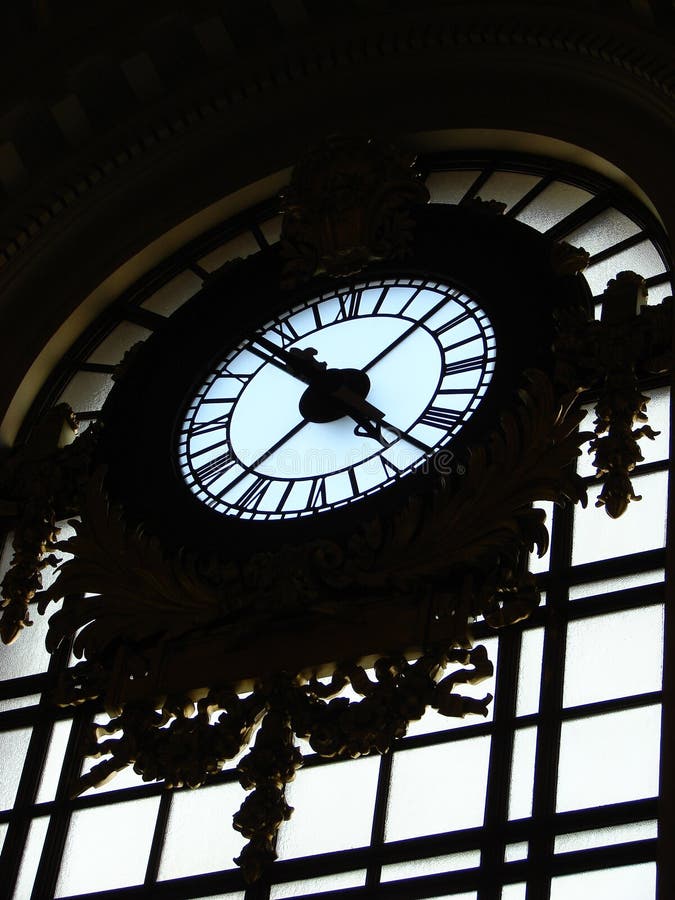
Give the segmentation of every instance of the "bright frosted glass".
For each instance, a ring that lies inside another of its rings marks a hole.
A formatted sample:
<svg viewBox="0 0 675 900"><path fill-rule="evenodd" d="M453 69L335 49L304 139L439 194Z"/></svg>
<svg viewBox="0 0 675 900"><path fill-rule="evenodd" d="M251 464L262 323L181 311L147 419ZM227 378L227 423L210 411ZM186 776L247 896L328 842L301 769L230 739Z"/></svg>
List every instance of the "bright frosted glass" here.
<svg viewBox="0 0 675 900"><path fill-rule="evenodd" d="M366 869L354 872L335 873L330 875L316 877L301 881L295 881L272 886L270 893L270 900L279 900L309 894L318 893L363 886L366 878Z"/></svg>
<svg viewBox="0 0 675 900"><path fill-rule="evenodd" d="M150 330L134 323L123 321L102 341L88 358L87 362L115 365L121 361L126 351L139 342L143 341L151 334Z"/></svg>
<svg viewBox="0 0 675 900"><path fill-rule="evenodd" d="M469 714L463 718L444 716L432 708L427 709L421 719L411 722L406 733L410 736L426 734L474 725L492 721L494 709L494 701L487 705L488 713L486 717L479 715ZM494 675L475 685L465 684L457 686L454 692L462 696L478 699L484 698L488 693L495 697L499 640L496 636L491 638L481 639L480 644L486 648L488 657L494 665ZM464 668L461 664L450 664L441 673L439 680L454 671Z"/></svg>
<svg viewBox="0 0 675 900"><path fill-rule="evenodd" d="M394 756L385 832L386 841L402 840L420 835L449 832L483 825L490 743L490 736L482 736L452 742L448 744L398 752Z"/></svg>
<svg viewBox="0 0 675 900"><path fill-rule="evenodd" d="M75 412L83 412L100 410L113 386L112 376L96 372L77 372L72 378L58 399L59 403L68 403Z"/></svg>
<svg viewBox="0 0 675 900"><path fill-rule="evenodd" d="M159 803L159 796L106 806L77 810L73 813L68 832L55 896L60 897L142 884L144 880Z"/></svg>
<svg viewBox="0 0 675 900"><path fill-rule="evenodd" d="M437 172L431 173L425 182L430 193L432 202L454 204L459 202L469 189L480 173L476 170L466 171Z"/></svg>
<svg viewBox="0 0 675 900"><path fill-rule="evenodd" d="M0 655L0 680L6 680L41 673L47 670L51 658L45 647L45 640L48 628L48 618L56 608L48 609L47 614L43 616L38 614L35 605L31 605L30 609L33 625L23 629L17 640L9 646L3 646Z"/></svg>
<svg viewBox="0 0 675 900"><path fill-rule="evenodd" d="M580 898L593 898L593 900L654 900L656 888L656 864L649 862L635 865L556 877L552 878L550 900L580 900Z"/></svg>
<svg viewBox="0 0 675 900"><path fill-rule="evenodd" d="M515 732L514 739L511 783L509 797L509 820L526 818L532 815L533 792L537 731L536 727L521 728Z"/></svg>
<svg viewBox="0 0 675 900"><path fill-rule="evenodd" d="M664 616L662 606L650 606L642 608L617 612L573 621L568 623L563 700L563 706L573 706L660 690L662 685Z"/></svg>
<svg viewBox="0 0 675 900"><path fill-rule="evenodd" d="M309 768L300 770L286 790L286 800L295 810L289 823L282 823L277 844L277 851L280 859L309 855L369 845L380 758L374 756Z"/></svg>
<svg viewBox="0 0 675 900"><path fill-rule="evenodd" d="M668 475L665 471L632 478L635 493L642 496L642 500L630 503L626 512L618 520L610 520L603 508L597 508L594 503L601 489L598 485L590 487L588 493L589 501L586 510L578 505L574 507L574 529L572 559L573 565L664 547L665 536Z"/></svg>
<svg viewBox="0 0 675 900"><path fill-rule="evenodd" d="M658 790L661 707L655 706L609 713L598 716L563 722L562 727L558 778L557 811L562 812L657 796Z"/></svg>
<svg viewBox="0 0 675 900"><path fill-rule="evenodd" d="M519 671L517 689L516 715L521 716L538 712L539 702L542 660L544 637L544 632L542 628L526 630L522 632Z"/></svg>
<svg viewBox="0 0 675 900"><path fill-rule="evenodd" d="M517 843L507 844L505 848L504 858L506 862L512 862L527 859L529 847L528 842L519 842Z"/></svg>
<svg viewBox="0 0 675 900"><path fill-rule="evenodd" d="M388 882L406 878L457 871L465 869L476 868L480 865L480 850L473 850L436 857L423 859L416 859L382 866L381 881Z"/></svg>
<svg viewBox="0 0 675 900"><path fill-rule="evenodd" d="M72 723L70 720L56 722L54 725L45 764L43 768L36 802L46 802L54 799L61 770Z"/></svg>
<svg viewBox="0 0 675 900"><path fill-rule="evenodd" d="M506 885L502 887L501 900L525 900L526 896L526 882L516 884Z"/></svg>
<svg viewBox="0 0 675 900"><path fill-rule="evenodd" d="M592 198L592 194L580 188L561 182L553 182L515 217L520 221L542 232L546 231L552 227Z"/></svg>
<svg viewBox="0 0 675 900"><path fill-rule="evenodd" d="M651 241L646 240L634 246L615 254L602 261L589 266L583 273L595 297L602 294L607 286L608 281L622 271L632 271L646 279L666 272L666 267L654 245Z"/></svg>
<svg viewBox="0 0 675 900"><path fill-rule="evenodd" d="M4 844L4 841L8 827L8 823L0 823L0 853Z"/></svg>
<svg viewBox="0 0 675 900"><path fill-rule="evenodd" d="M654 285L648 288L648 305L659 305L664 299L673 295L673 288L670 282L669 281L658 285Z"/></svg>
<svg viewBox="0 0 675 900"><path fill-rule="evenodd" d="M205 256L198 260L198 265L208 272L213 272L229 261L238 258L244 258L256 252L260 249L259 244L251 232L244 232L235 238L214 250Z"/></svg>
<svg viewBox="0 0 675 900"><path fill-rule="evenodd" d="M495 200L506 203L506 211L524 196L541 180L539 176L508 172L496 172L490 176L478 192L478 196L484 200Z"/></svg>
<svg viewBox="0 0 675 900"><path fill-rule="evenodd" d="M22 728L9 731L0 732L0 758L2 762L2 776L0 780L0 810L11 809L14 803L32 730L31 728Z"/></svg>
<svg viewBox="0 0 675 900"><path fill-rule="evenodd" d="M184 271L173 278L141 304L142 307L161 315L169 316L202 288L202 281L193 271Z"/></svg>
<svg viewBox="0 0 675 900"><path fill-rule="evenodd" d="M657 820L633 823L559 835L555 838L554 853L572 852L641 840L657 838Z"/></svg>
<svg viewBox="0 0 675 900"><path fill-rule="evenodd" d="M584 248L589 254L593 255L614 245L640 232L640 227L625 215L613 207L596 216L588 222L565 236L565 241L576 247Z"/></svg>
<svg viewBox="0 0 675 900"><path fill-rule="evenodd" d="M193 790L182 790L173 794L158 876L158 880L163 880L235 868L234 858L240 854L247 841L232 826L232 816L238 810L246 795L237 782Z"/></svg>
<svg viewBox="0 0 675 900"><path fill-rule="evenodd" d="M38 704L40 699L40 694L32 694L21 697L9 698L4 700L0 700L0 713L10 711L15 709L24 708ZM3 651L7 648L2 647Z"/></svg>
<svg viewBox="0 0 675 900"><path fill-rule="evenodd" d="M30 900L49 822L49 816L44 816L33 820L30 824L28 835L25 845L12 900Z"/></svg>
<svg viewBox="0 0 675 900"><path fill-rule="evenodd" d="M599 596L609 593L632 589L638 587L663 583L665 578L665 569L657 569L644 572L615 577L572 586L569 590L569 600L577 600L595 596Z"/></svg>
<svg viewBox="0 0 675 900"><path fill-rule="evenodd" d="M536 552L530 553L528 559L528 570L534 574L540 573L548 571L550 563L550 544L549 547L544 555L540 558ZM549 501L537 501L533 504L535 508L544 510L546 517L545 523L550 535L551 535L554 507L554 503Z"/></svg>

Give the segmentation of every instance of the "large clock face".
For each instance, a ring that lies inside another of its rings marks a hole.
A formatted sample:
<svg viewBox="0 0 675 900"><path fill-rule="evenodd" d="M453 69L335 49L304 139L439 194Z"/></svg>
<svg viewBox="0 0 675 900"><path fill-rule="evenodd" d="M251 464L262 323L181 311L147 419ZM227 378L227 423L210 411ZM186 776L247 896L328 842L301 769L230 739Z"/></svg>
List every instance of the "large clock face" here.
<svg viewBox="0 0 675 900"><path fill-rule="evenodd" d="M266 322L247 339L222 354L190 401L179 431L178 460L183 478L195 497L222 515L261 521L295 519L352 504L427 464L446 469L452 452L446 449L482 401L494 369L496 349L492 325L477 303L460 290L436 281L407 278L371 280L320 295Z"/></svg>

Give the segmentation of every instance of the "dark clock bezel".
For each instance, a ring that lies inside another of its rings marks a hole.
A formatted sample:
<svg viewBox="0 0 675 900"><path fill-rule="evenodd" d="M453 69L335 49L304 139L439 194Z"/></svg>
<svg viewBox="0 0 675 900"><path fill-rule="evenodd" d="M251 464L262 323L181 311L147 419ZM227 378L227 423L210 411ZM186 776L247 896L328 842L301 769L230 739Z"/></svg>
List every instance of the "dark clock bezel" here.
<svg viewBox="0 0 675 900"><path fill-rule="evenodd" d="M278 245L236 262L215 273L198 294L172 315L163 329L151 336L133 357L107 399L102 412L104 426L96 458L107 467L106 488L113 502L121 504L127 521L160 538L166 551L187 550L230 558L313 539L345 536L376 514L391 515L412 492L432 490L438 479L423 472L407 474L397 483L340 508L297 519L268 521L243 520L208 509L188 488L177 466L176 439L186 404L193 397L209 367L276 314L346 283L376 278L407 277L434 280L461 289L487 313L495 332L497 353L494 373L482 402L449 446L458 462L466 463L466 449L496 427L500 411L511 404L526 368L552 370L553 308L572 304L590 306L590 294L583 278L556 276L551 264L551 242L528 226L478 209L432 204L417 213L414 245L410 257L402 262L374 263L350 280L317 277L293 292L280 289L282 261Z"/></svg>

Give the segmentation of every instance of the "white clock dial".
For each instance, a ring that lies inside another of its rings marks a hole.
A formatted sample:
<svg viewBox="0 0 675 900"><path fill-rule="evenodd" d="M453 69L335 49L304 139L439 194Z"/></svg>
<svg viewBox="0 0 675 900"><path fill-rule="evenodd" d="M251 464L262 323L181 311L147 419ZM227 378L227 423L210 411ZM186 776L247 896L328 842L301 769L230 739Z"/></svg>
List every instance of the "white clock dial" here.
<svg viewBox="0 0 675 900"><path fill-rule="evenodd" d="M180 431L178 455L182 474L191 491L206 505L225 515L258 520L280 520L312 515L349 504L383 488L433 459L456 435L476 409L486 391L494 369L496 349L493 327L477 303L459 290L430 280L394 278L365 281L312 299L269 321L231 351L212 369L188 406Z"/></svg>

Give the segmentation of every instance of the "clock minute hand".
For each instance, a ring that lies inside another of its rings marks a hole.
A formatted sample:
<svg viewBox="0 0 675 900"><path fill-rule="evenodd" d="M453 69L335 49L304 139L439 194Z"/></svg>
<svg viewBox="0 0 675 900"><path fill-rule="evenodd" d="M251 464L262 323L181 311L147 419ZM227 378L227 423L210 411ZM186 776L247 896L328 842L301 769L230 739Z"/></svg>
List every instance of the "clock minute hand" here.
<svg viewBox="0 0 675 900"><path fill-rule="evenodd" d="M390 344L385 347L382 351L361 368L361 371L365 373L404 341L419 327L431 318L448 303L448 298L445 297L418 320L414 322L400 335Z"/></svg>
<svg viewBox="0 0 675 900"><path fill-rule="evenodd" d="M261 345L270 355L266 359L291 375L306 383L310 383L315 378L324 373L327 367L325 363L319 362L313 358L317 351L310 347L302 350L295 349L291 351L285 350L263 336L258 336L251 344L249 349L260 357L264 356L256 349L255 344Z"/></svg>

